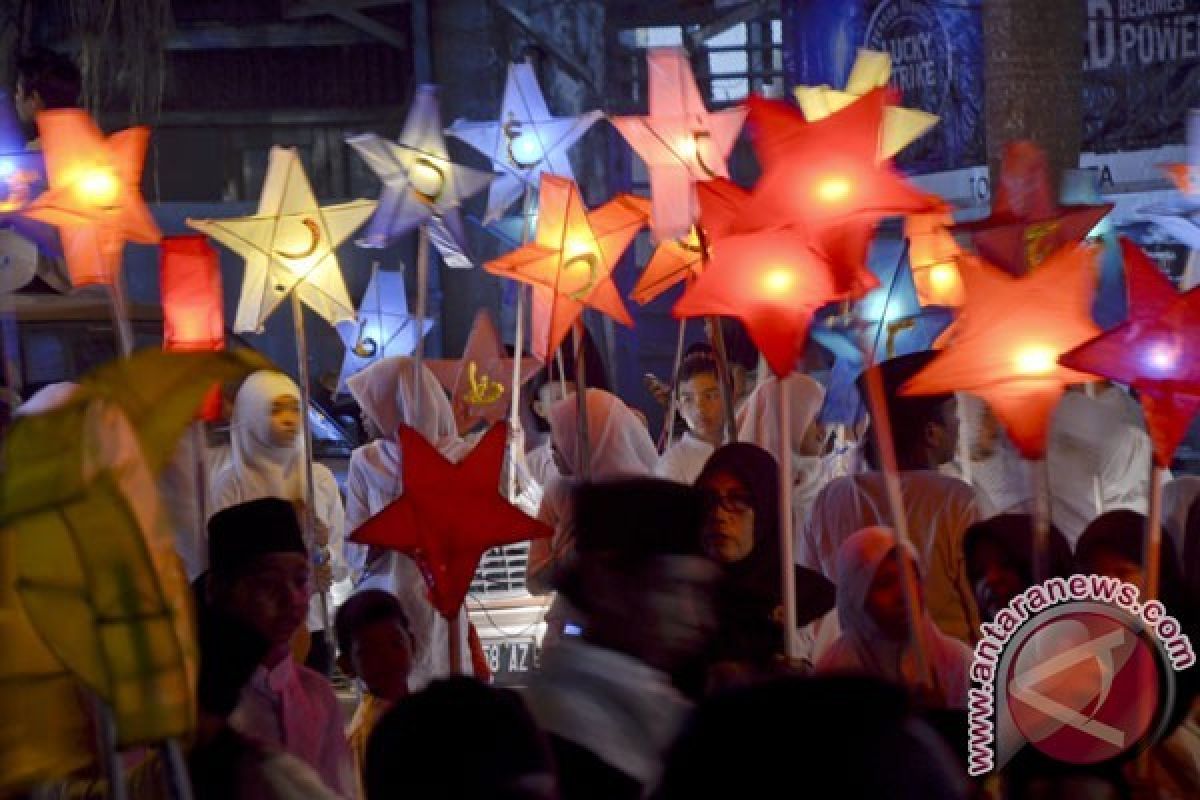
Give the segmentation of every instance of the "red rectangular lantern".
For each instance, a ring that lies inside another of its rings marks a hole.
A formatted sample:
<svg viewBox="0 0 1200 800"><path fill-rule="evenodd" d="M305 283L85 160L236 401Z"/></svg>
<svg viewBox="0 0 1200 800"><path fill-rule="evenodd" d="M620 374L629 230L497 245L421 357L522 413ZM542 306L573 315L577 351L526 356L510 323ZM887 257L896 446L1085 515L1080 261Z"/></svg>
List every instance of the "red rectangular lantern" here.
<svg viewBox="0 0 1200 800"><path fill-rule="evenodd" d="M203 235L164 236L160 245L160 286L164 324L163 335L164 349L177 352L222 350L225 346L223 296L218 255ZM201 408L200 416L207 420L218 419L220 412L220 389L214 386Z"/></svg>

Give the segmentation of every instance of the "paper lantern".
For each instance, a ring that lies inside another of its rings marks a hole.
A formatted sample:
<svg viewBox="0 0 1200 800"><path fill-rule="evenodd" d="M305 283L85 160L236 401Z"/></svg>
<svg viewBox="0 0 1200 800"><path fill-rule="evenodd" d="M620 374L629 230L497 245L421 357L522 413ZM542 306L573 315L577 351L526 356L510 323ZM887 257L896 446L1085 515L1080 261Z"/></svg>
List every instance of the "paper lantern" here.
<svg viewBox="0 0 1200 800"><path fill-rule="evenodd" d="M445 133L463 141L490 159L501 174L490 186L484 223L489 224L501 218L505 212L522 194L527 186L536 186L544 173L554 174L573 182L574 176L566 151L603 115L600 111L590 111L574 117L555 117L550 115L531 64L522 62L510 64L498 120L483 122L456 121Z"/></svg>
<svg viewBox="0 0 1200 800"><path fill-rule="evenodd" d="M36 115L50 187L23 210L25 217L58 227L72 285L113 284L119 271L125 241L155 244L162 235L141 195L140 182L150 130L144 127L130 128L105 137L85 111L78 109L56 109Z"/></svg>
<svg viewBox="0 0 1200 800"><path fill-rule="evenodd" d="M873 357L876 363L901 355L928 350L953 319L953 313L950 309L938 306L923 307L920 303L912 272L905 256L904 241L882 240L875 243L871 259L872 269L879 279L881 285L866 295L855 307L856 316L861 321L863 347L871 346L874 351Z"/></svg>
<svg viewBox="0 0 1200 800"><path fill-rule="evenodd" d="M424 362L451 396L456 412L463 410L473 419L481 419L490 425L503 419L509 412L514 359L507 357L494 322L486 310L480 309L476 315L461 358L456 360L444 359ZM531 379L540 367L536 359L522 357L519 378L522 384Z"/></svg>
<svg viewBox="0 0 1200 800"><path fill-rule="evenodd" d="M739 318L775 374L782 377L790 374L803 347L813 313L835 296L834 281L828 264L811 249L806 238L794 230L778 229L724 237L713 243L710 265L688 289L673 308L675 318L721 315Z"/></svg>
<svg viewBox="0 0 1200 800"><path fill-rule="evenodd" d="M533 287L533 314L531 351L545 363L551 357L585 306L598 310L628 326L633 324L610 277L615 264L649 216L649 202L642 198L622 193L590 213L585 207L577 187L569 180L553 175L543 175L539 195L539 217L534 241L483 266L491 273L529 284Z"/></svg>
<svg viewBox="0 0 1200 800"><path fill-rule="evenodd" d="M1136 389L1143 407L1158 467L1168 468L1176 450L1200 408L1200 289L1179 293L1148 256L1129 240L1123 238L1120 243L1126 267L1129 296L1129 318L1116 327L1064 354L1059 360L1064 366L1108 378Z"/></svg>
<svg viewBox="0 0 1200 800"><path fill-rule="evenodd" d="M266 320L293 289L307 306L331 324L355 318L337 260L336 248L367 220L376 207L375 202L362 199L330 206L319 206L295 148L272 147L257 212L253 216L214 220L187 220L187 224L222 243L245 259L246 270L233 329L239 333L261 333Z"/></svg>
<svg viewBox="0 0 1200 800"><path fill-rule="evenodd" d="M1058 205L1045 153L1031 141L1013 141L1005 145L990 215L982 220L955 225L954 233L968 234L975 249L981 257L1015 275L1023 275L1063 245L1084 239L1112 208L1112 204L1069 206Z"/></svg>
<svg viewBox="0 0 1200 800"><path fill-rule="evenodd" d="M694 182L728 176L726 162L746 115L746 110L741 107L710 113L701 99L686 52L680 48L653 48L647 51L649 116L612 117L611 122L645 163L649 172L652 200L651 228L655 241L663 242L687 236L697 216Z"/></svg>
<svg viewBox="0 0 1200 800"><path fill-rule="evenodd" d="M855 220L873 223L885 216L938 211L947 208L940 199L917 189L892 167L889 160L879 158L879 140L885 104L885 91L876 88L840 111L814 122L806 122L800 111L783 102L754 96L749 100L749 130L764 171L743 214L742 226L758 226L769 220L776 224L803 225L813 237L833 225Z"/></svg>
<svg viewBox="0 0 1200 800"><path fill-rule="evenodd" d="M492 174L462 166L450 160L442 133L435 86L423 85L418 88L398 142L394 143L373 134L352 135L346 139L383 183L383 191L377 211L359 244L366 247L383 247L424 224L438 231L432 239L439 249L461 254L466 251L466 238L458 208L463 200L483 190L495 178ZM451 258L447 261L453 266L463 266L462 261Z"/></svg>
<svg viewBox="0 0 1200 800"><path fill-rule="evenodd" d="M419 433L404 425L399 432L399 441L404 457L402 461L402 495L359 527L349 539L356 543L396 550L411 557L419 567L429 590L433 607L449 620L459 613L482 555L490 549L527 540L550 537L552 529L518 510L501 496L498 489L507 440L507 426L500 424L489 429L472 451L457 464L450 462Z"/></svg>
<svg viewBox="0 0 1200 800"><path fill-rule="evenodd" d="M988 403L1022 454L1030 460L1044 457L1047 430L1052 411L1068 384L1091 380L1090 375L1059 365L1059 356L1099 333L1089 311L1096 282L1095 267L1096 247L1085 244L1067 244L1048 256L1037 269L1022 278L1013 276L975 256L965 255L958 261L966 290L966 301L947 347L924 369L902 387L902 394L938 394L962 390L978 395Z"/></svg>
<svg viewBox="0 0 1200 800"><path fill-rule="evenodd" d="M5 216L24 209L44 187L44 167L40 153L26 148L24 137L10 98L6 93L0 91L0 215Z"/></svg>
<svg viewBox="0 0 1200 800"><path fill-rule="evenodd" d="M165 350L179 352L224 350L225 341L222 285L217 253L202 235L165 236L160 245L160 288L163 317L163 341ZM220 419L222 402L219 384L210 390L201 407L200 418L212 421Z"/></svg>
<svg viewBox="0 0 1200 800"><path fill-rule="evenodd" d="M891 60L888 53L859 49L843 90L835 90L828 86L799 86L794 89L796 99L805 116L810 122L819 120L844 109L870 91L887 86L891 72ZM938 122L939 116L922 111L900 107L889 102L884 111L882 130L879 142L879 154L881 158L891 158L933 127Z"/></svg>
<svg viewBox="0 0 1200 800"><path fill-rule="evenodd" d="M395 356L410 356L416 348L418 337L417 319L409 313L403 272L373 269L372 274L362 300L354 323L344 322L336 326L346 348L336 390L337 395L345 391L347 379L376 361ZM433 326L433 320L426 319L421 322L420 336L428 335Z"/></svg>
<svg viewBox="0 0 1200 800"><path fill-rule="evenodd" d="M909 243L908 256L917 297L921 305L934 305L946 307L957 307L962 305L965 299L961 278L958 271L957 258L961 250L948 228L953 225L953 216L948 213L910 215L905 220L905 235Z"/></svg>

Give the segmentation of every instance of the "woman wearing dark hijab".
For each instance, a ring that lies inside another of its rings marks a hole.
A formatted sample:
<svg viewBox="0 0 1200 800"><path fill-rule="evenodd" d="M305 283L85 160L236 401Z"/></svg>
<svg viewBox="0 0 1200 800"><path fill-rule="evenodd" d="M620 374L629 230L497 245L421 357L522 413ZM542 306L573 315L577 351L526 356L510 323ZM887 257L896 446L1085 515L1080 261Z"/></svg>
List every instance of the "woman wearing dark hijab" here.
<svg viewBox="0 0 1200 800"><path fill-rule="evenodd" d="M1033 521L1031 515L1014 513L995 516L973 524L964 535L963 549L967 574L982 621L990 622L1014 597L1034 584L1033 555ZM1050 532L1050 577L1067 577L1071 571L1072 557L1069 545L1061 533L1051 525Z"/></svg>
<svg viewBox="0 0 1200 800"><path fill-rule="evenodd" d="M702 545L706 554L723 567L724 577L718 601L718 632L710 652L710 664L718 665L725 674L734 666L744 673L768 673L783 667L784 641L778 500L778 470L775 459L760 447L746 443L731 443L720 448L710 457L696 482L707 501ZM833 586L816 574L798 570L798 623L804 625L833 607Z"/></svg>
<svg viewBox="0 0 1200 800"><path fill-rule="evenodd" d="M1075 561L1077 571L1120 578L1143 589L1143 563L1145 535L1147 520L1143 514L1127 510L1115 510L1101 514L1089 524L1076 544ZM1182 573L1177 556L1170 539L1164 531L1161 540L1158 596L1169 612L1183 623L1186 631L1190 634L1195 621L1194 611L1186 595Z"/></svg>

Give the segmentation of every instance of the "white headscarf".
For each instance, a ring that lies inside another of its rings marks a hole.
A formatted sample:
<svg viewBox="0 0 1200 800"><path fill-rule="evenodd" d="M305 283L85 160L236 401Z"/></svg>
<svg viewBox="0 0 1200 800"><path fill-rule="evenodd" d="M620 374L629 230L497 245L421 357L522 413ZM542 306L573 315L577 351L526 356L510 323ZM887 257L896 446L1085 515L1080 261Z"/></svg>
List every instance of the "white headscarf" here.
<svg viewBox="0 0 1200 800"><path fill-rule="evenodd" d="M621 476L652 475L658 459L657 450L644 424L619 398L603 390L587 389L585 398L587 413L590 465L590 476L593 480ZM573 394L551 406L547 414L553 442L573 476L580 477L581 458L578 449L577 422L577 399Z"/></svg>
<svg viewBox="0 0 1200 800"><path fill-rule="evenodd" d="M277 371L261 370L248 376L237 392L230 423L231 459L228 469L239 488L239 495L245 500L272 496L295 500L303 497L303 443L299 435L290 443L282 446L274 444L271 438L271 412L273 403L280 397L294 398L298 406L302 406L300 388L287 376Z"/></svg>
<svg viewBox="0 0 1200 800"><path fill-rule="evenodd" d="M837 576L836 605L842 633L818 666L820 671L848 671L865 673L908 686L917 685L916 659L909 640L897 642L886 637L866 609L866 599L880 566L895 550L897 543L891 528L871 527L857 531L842 544L837 554ZM937 687L948 707L965 708L970 652L964 644L941 633L934 624L923 605L921 612L923 631ZM915 568L919 571L921 561L913 545L906 540L898 544L911 558Z"/></svg>

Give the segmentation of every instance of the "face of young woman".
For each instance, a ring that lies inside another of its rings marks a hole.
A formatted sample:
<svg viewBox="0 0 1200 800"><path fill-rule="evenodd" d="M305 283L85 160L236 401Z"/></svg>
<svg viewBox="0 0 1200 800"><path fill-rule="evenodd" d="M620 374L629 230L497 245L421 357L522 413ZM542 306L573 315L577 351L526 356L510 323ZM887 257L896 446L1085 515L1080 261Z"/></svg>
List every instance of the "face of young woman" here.
<svg viewBox="0 0 1200 800"><path fill-rule="evenodd" d="M702 542L705 551L713 560L724 563L733 563L746 558L752 552L754 545L754 521L753 498L748 488L737 478L726 473L717 473L707 478L699 487L705 494L707 511Z"/></svg>
<svg viewBox="0 0 1200 800"><path fill-rule="evenodd" d="M273 445L283 447L293 443L299 430L300 422L300 404L296 397L288 395L281 395L273 399L270 411L270 432Z"/></svg>

